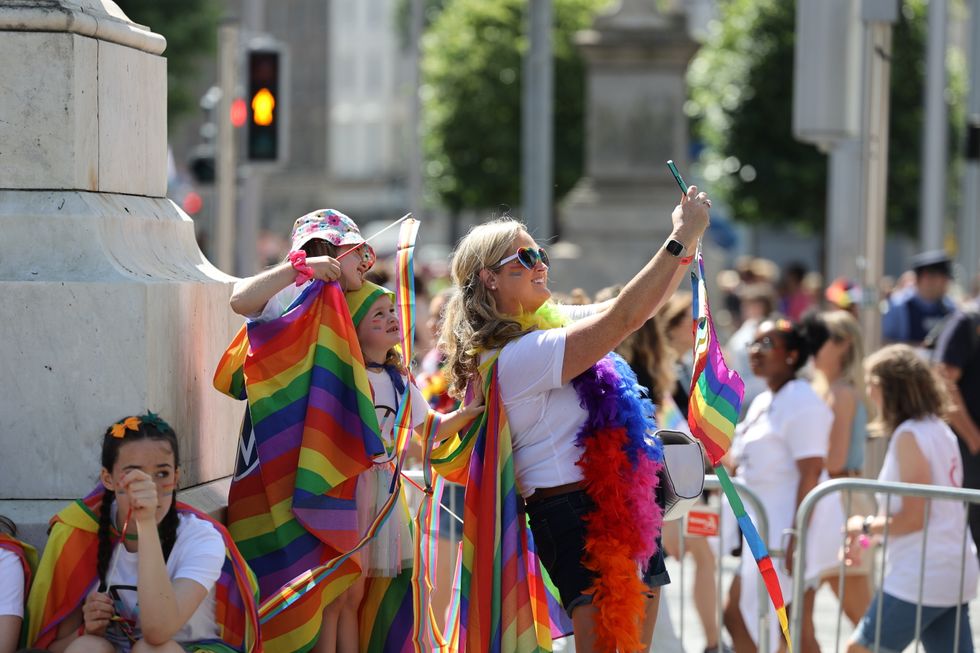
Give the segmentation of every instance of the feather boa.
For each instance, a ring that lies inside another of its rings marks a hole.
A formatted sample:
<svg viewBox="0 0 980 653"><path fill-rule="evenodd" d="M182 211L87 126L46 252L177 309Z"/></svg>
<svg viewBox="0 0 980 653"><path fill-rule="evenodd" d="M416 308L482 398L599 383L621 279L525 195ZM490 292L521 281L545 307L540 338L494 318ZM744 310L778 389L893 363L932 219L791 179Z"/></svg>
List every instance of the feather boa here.
<svg viewBox="0 0 980 653"><path fill-rule="evenodd" d="M601 651L637 651L641 649L640 635L648 589L639 576L655 551L662 524L662 511L655 498L664 457L661 443L652 434L655 428L653 405L628 364L618 355L610 354L572 381L582 406L589 416L576 438L583 453L577 463L583 472L586 491L596 508L586 518L586 539L583 565L597 575L592 587L597 647ZM554 304L546 303L534 314L519 317L519 323L530 328L553 328L562 324L562 317Z"/></svg>
<svg viewBox="0 0 980 653"><path fill-rule="evenodd" d="M651 434L653 430L653 407L629 366L618 355L610 354L572 382L589 417L577 437L583 452L578 462L585 478L586 491L596 507L586 518L585 566L597 574L592 586L597 646L600 651L637 651L641 649L640 635L648 589L638 575L656 551L656 540L662 524L662 511L655 499L663 457L662 446Z"/></svg>

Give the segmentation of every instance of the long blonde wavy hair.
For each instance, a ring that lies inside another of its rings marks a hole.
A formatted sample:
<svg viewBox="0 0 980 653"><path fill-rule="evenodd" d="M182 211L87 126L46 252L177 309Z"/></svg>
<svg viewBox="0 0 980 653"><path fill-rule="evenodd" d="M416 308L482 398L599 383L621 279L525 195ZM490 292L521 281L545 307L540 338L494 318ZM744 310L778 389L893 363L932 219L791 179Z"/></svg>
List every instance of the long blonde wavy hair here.
<svg viewBox="0 0 980 653"><path fill-rule="evenodd" d="M508 342L529 332L532 328L511 316L500 313L493 297L480 278L481 270L491 268L502 259L513 253L514 242L521 232L526 231L523 224L513 219L499 219L473 227L459 243L452 257L451 276L454 292L447 302L439 345L446 354L445 372L448 380L450 394L455 397L461 397L470 378L477 372L481 352L500 348Z"/></svg>
<svg viewBox="0 0 980 653"><path fill-rule="evenodd" d="M854 388L858 401L864 403L866 408L870 407L866 396L864 380L865 373L863 368L864 358L863 338L860 325L850 313L842 310L832 310L820 314L819 318L825 325L831 338L837 341L848 341L849 347L841 361L841 378ZM829 386L822 374L818 374L813 384L819 395L826 395L829 391Z"/></svg>

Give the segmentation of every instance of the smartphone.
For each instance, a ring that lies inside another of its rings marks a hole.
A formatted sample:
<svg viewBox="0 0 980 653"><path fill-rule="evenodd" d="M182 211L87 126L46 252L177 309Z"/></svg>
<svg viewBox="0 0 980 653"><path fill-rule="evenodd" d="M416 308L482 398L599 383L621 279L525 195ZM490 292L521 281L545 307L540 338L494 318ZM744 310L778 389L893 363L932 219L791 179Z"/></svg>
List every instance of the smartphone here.
<svg viewBox="0 0 980 653"><path fill-rule="evenodd" d="M688 187L684 181L672 160L668 160L667 165L670 171L681 189L682 193L686 193Z"/></svg>

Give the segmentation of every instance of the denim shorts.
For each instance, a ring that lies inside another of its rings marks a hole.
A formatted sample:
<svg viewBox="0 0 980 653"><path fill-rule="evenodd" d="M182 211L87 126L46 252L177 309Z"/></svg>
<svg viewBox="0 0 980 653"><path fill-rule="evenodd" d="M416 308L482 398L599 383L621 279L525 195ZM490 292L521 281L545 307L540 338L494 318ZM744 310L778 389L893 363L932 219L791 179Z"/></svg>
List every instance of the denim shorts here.
<svg viewBox="0 0 980 653"><path fill-rule="evenodd" d="M570 617L575 606L592 603L592 595L585 593L591 586L595 577L593 572L584 567L582 559L584 553L585 531L584 516L593 510L594 504L583 489L533 502L526 507L538 556L558 590L563 607ZM659 536L657 542L657 553L652 557L642 578L651 589L668 584L670 580L665 565Z"/></svg>
<svg viewBox="0 0 980 653"><path fill-rule="evenodd" d="M853 638L855 642L869 649L874 650L878 602L882 601L882 622L880 637L880 653L900 653L915 639L917 604L907 602L885 593L879 592L874 597L866 613L857 626ZM926 653L951 653L954 649L954 642L959 639L959 653L974 653L967 603L962 604L960 614L960 629L957 638L956 625L957 607L922 607L920 640Z"/></svg>

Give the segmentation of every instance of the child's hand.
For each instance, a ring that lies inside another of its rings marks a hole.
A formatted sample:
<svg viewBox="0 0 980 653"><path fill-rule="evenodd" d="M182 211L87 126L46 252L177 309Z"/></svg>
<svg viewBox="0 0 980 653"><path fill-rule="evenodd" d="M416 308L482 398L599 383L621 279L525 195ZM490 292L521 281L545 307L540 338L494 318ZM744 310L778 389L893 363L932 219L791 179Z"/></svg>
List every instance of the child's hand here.
<svg viewBox="0 0 980 653"><path fill-rule="evenodd" d="M339 262L334 258L327 256L307 258L307 264L313 269L315 278L323 280L328 282L336 280L341 277L341 271Z"/></svg>
<svg viewBox="0 0 980 653"><path fill-rule="evenodd" d="M159 504L158 489L152 478L142 470L132 469L121 478L120 484L126 494L136 522L151 520L156 523L156 510Z"/></svg>
<svg viewBox="0 0 980 653"><path fill-rule="evenodd" d="M92 591L86 598L82 608L83 616L84 630L86 634L101 636L104 635L112 617L114 612L113 602L107 594Z"/></svg>

